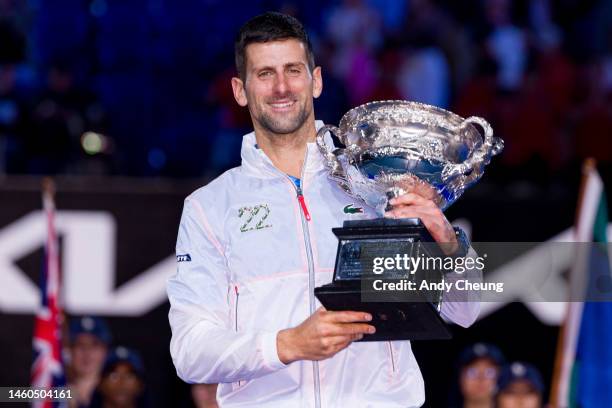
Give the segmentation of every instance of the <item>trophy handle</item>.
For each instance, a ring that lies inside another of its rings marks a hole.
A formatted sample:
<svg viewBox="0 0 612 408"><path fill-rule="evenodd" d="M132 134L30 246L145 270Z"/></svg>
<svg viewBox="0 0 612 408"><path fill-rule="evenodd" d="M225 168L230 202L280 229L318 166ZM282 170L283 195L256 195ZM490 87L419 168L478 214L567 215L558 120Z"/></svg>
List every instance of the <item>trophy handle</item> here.
<svg viewBox="0 0 612 408"><path fill-rule="evenodd" d="M336 136L339 140L343 141L342 134L338 127L331 125L325 125L319 129L316 136L316 142L320 151L326 160L330 171L330 176L340 184L342 188L349 192L351 191L350 187L347 181L347 177L336 154L334 152L330 147L325 141L325 134L329 132Z"/></svg>
<svg viewBox="0 0 612 408"><path fill-rule="evenodd" d="M483 144L468 157L464 162L448 166L442 172L442 177L445 182L458 176L470 177L474 170L486 164L490 161L491 157L499 153L503 148L503 143L502 139L493 136L493 130L489 123L481 117L472 116L465 119L457 128L458 133L462 133L469 125L476 124L480 126L484 131ZM475 176L480 172L475 172Z"/></svg>

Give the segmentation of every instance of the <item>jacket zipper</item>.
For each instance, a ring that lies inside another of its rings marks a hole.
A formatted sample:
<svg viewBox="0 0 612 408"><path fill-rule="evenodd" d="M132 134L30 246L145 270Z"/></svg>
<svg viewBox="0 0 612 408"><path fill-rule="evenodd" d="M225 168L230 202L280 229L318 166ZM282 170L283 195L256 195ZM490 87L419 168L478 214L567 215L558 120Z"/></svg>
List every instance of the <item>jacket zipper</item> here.
<svg viewBox="0 0 612 408"><path fill-rule="evenodd" d="M392 341L387 341L388 345L391 362L392 368L392 372L394 373L396 372L395 365L393 348L391 342Z"/></svg>
<svg viewBox="0 0 612 408"><path fill-rule="evenodd" d="M286 174L285 177L289 180L296 190L297 195L297 199L302 211L300 212L302 224L304 243L305 241L309 278L309 306L311 316L315 311L315 307L314 288L315 284L314 265L312 250L309 231L308 223L311 219L303 194L303 188L296 185ZM321 408L320 389L320 382L318 361L313 361L313 369L315 408ZM304 180L304 169L305 169L308 157L308 150L306 150L303 167L301 173L300 182L303 187Z"/></svg>
<svg viewBox="0 0 612 408"><path fill-rule="evenodd" d="M311 221L311 217L306 204L305 201L301 187L297 187L297 198L303 213L303 215L307 221Z"/></svg>
<svg viewBox="0 0 612 408"><path fill-rule="evenodd" d="M239 293L238 286L236 285L234 286L235 292L235 331L238 332L238 313L239 297ZM242 387L242 382L240 379L238 382L238 387Z"/></svg>

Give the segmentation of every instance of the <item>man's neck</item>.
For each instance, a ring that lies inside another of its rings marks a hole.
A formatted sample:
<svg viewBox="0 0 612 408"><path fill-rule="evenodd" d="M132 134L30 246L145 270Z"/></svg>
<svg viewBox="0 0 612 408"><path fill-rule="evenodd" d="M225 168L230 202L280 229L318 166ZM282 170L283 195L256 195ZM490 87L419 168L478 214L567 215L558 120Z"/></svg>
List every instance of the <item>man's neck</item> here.
<svg viewBox="0 0 612 408"><path fill-rule="evenodd" d="M314 120L310 120L304 126L294 133L288 134L273 134L259 126L255 126L255 134L258 145L270 159L276 168L289 175L300 178L308 142L312 142L315 140L316 130Z"/></svg>
<svg viewBox="0 0 612 408"><path fill-rule="evenodd" d="M99 380L99 376L98 373L93 372L95 373L90 373L81 375L73 379L73 383L78 386L88 386L93 383L94 385L95 386Z"/></svg>
<svg viewBox="0 0 612 408"><path fill-rule="evenodd" d="M477 400L465 401L463 406L465 407L463 408L493 408L493 401L490 399L483 399L481 400Z"/></svg>
<svg viewBox="0 0 612 408"><path fill-rule="evenodd" d="M85 405L89 405L93 392L97 385L99 381L99 377L97 373L87 375L78 377L74 379L71 385L76 389L77 397L76 395L77 400Z"/></svg>

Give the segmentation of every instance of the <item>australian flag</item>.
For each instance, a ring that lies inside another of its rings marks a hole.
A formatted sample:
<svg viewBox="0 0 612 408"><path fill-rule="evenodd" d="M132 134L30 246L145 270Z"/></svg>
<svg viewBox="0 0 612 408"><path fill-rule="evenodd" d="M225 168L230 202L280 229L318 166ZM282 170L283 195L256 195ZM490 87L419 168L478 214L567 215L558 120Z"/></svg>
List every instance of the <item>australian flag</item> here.
<svg viewBox="0 0 612 408"><path fill-rule="evenodd" d="M34 358L31 373L31 387L41 388L60 387L65 386L64 370L62 356L62 322L63 316L59 303L60 286L61 282L58 248L58 241L55 229L55 209L53 198L52 184L48 181L43 190L43 203L47 232L45 248L45 258L40 281L41 304L36 314L33 339ZM47 400L34 403L35 407L47 408L63 406L66 404Z"/></svg>

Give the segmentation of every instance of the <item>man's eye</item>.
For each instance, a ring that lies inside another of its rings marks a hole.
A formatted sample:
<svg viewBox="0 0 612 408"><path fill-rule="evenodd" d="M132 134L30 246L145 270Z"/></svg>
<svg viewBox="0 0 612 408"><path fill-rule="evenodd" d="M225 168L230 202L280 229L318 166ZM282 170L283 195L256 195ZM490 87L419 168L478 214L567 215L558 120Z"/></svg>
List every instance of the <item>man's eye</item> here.
<svg viewBox="0 0 612 408"><path fill-rule="evenodd" d="M297 68L291 68L293 69L289 69L289 73L291 74L295 74L296 75L300 74L301 70Z"/></svg>
<svg viewBox="0 0 612 408"><path fill-rule="evenodd" d="M263 71L261 72L260 72L258 76L264 78L262 77L267 77L271 75L271 72L269 71Z"/></svg>

